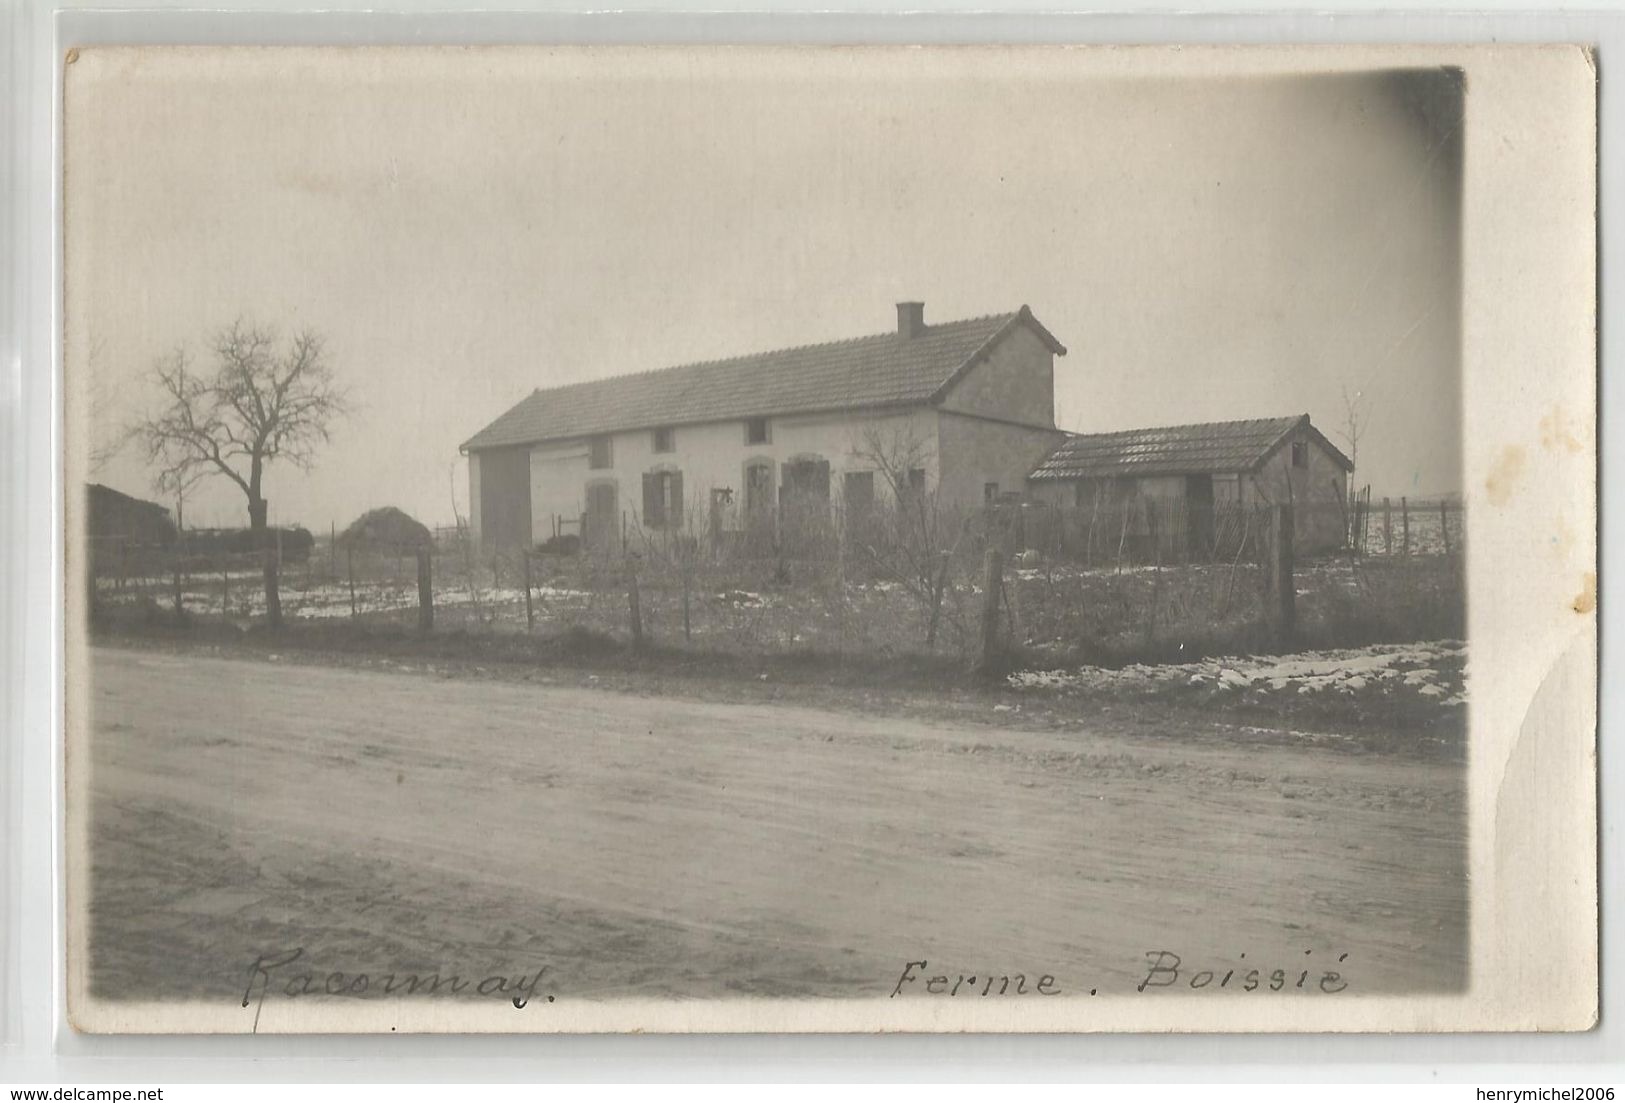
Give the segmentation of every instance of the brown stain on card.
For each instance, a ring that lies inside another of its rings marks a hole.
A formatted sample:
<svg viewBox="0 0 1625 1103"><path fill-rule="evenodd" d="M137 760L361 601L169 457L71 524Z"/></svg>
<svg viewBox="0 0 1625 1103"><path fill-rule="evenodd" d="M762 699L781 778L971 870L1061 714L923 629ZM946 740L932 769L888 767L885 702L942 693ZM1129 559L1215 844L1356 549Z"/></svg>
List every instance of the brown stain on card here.
<svg viewBox="0 0 1625 1103"><path fill-rule="evenodd" d="M1572 602L1572 607L1575 613L1583 615L1591 613L1595 609L1596 603L1596 589L1597 581L1595 572L1588 571L1583 574L1583 585L1581 591Z"/></svg>
<svg viewBox="0 0 1625 1103"><path fill-rule="evenodd" d="M1585 451L1585 444L1578 433L1574 422L1561 407L1554 407L1551 411L1542 417L1539 425L1541 445L1551 451L1565 450L1571 453L1579 453Z"/></svg>
<svg viewBox="0 0 1625 1103"><path fill-rule="evenodd" d="M1485 482L1485 486L1489 500L1494 505L1504 505L1511 499L1526 463L1525 449L1518 445L1506 445L1491 467Z"/></svg>

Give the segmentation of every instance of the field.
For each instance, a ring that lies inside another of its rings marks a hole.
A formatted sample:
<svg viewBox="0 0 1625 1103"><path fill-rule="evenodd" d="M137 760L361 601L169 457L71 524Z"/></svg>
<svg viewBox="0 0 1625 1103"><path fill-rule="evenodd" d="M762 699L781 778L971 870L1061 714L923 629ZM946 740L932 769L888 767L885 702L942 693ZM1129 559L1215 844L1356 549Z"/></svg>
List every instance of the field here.
<svg viewBox="0 0 1625 1103"><path fill-rule="evenodd" d="M909 959L956 971L999 969L1053 974L1064 991L1133 994L1149 950L1170 949L1193 961L1237 963L1337 958L1353 992L1459 990L1466 982L1467 932L1462 763L1398 751L1352 753L1307 731L1193 715L1151 698L1131 710L1076 708L1063 723L1035 723L1016 688L959 722L899 697L861 710L836 695L797 704L668 679L654 693L592 688L598 676L531 668L502 677L465 665L401 661L366 668L293 652L205 654L100 646L93 658L91 987L108 998L201 999L236 1008L256 957L296 950L314 971L522 973L546 966L547 989L560 1000L652 995L886 996Z"/></svg>

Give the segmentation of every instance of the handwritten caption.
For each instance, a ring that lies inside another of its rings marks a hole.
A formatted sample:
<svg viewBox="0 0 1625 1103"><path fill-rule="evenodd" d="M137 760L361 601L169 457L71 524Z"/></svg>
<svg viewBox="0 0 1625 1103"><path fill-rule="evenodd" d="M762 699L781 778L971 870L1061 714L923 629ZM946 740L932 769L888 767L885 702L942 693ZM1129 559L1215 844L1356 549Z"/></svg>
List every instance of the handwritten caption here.
<svg viewBox="0 0 1625 1103"><path fill-rule="evenodd" d="M1342 970L1350 955L1345 952L1335 958L1337 968L1309 965L1306 961L1289 966L1276 962L1262 964L1248 963L1246 953L1241 953L1237 962L1213 967L1188 965L1180 954L1167 950L1151 950L1144 953L1143 975L1133 987L1137 993L1166 989L1185 991L1277 992L1302 990L1330 995L1345 991L1350 985ZM911 995L988 998L992 997L1055 996L1067 991L1054 974L1029 975L1022 973L931 973L928 959L905 962L888 998ZM1100 994L1097 986L1086 989L1091 996ZM1304 950L1305 960L1313 956L1313 950ZM1074 988L1072 994L1080 994L1083 988Z"/></svg>
<svg viewBox="0 0 1625 1103"><path fill-rule="evenodd" d="M393 996L478 997L509 1001L515 1009L524 1009L536 998L552 1004L556 996L537 990L548 968L542 965L533 973L508 974L494 973L473 980L458 974L390 972L381 974L311 969L304 962L304 948L261 955L249 966L241 1007L255 1007L257 1016L269 992L288 998L319 996L365 999Z"/></svg>

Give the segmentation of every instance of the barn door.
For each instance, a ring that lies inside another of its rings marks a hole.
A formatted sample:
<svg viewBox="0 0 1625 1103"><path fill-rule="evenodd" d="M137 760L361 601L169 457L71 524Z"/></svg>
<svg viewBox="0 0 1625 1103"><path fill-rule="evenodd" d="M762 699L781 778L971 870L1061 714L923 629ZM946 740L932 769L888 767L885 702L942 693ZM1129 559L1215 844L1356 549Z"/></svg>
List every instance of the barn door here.
<svg viewBox="0 0 1625 1103"><path fill-rule="evenodd" d="M1194 558L1205 558L1211 554L1214 546L1214 484L1212 475L1191 475L1186 477L1186 531L1188 552Z"/></svg>
<svg viewBox="0 0 1625 1103"><path fill-rule="evenodd" d="M790 461L782 465L781 474L783 479L780 496L781 540L800 552L810 552L827 533L829 528L830 466L827 460L813 458Z"/></svg>

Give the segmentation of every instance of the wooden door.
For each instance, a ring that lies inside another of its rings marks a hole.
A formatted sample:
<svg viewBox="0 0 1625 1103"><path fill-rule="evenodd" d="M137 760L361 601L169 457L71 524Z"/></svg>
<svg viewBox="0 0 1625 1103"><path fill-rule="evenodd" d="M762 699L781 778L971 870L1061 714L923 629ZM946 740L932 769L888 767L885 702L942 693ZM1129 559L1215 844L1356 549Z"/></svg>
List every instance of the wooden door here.
<svg viewBox="0 0 1625 1103"><path fill-rule="evenodd" d="M617 489L613 483L597 483L588 486L586 523L583 538L586 549L597 554L612 554L618 550L620 538L620 522Z"/></svg>

